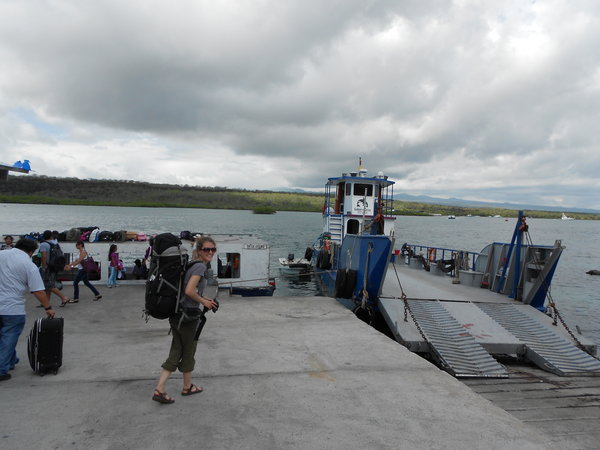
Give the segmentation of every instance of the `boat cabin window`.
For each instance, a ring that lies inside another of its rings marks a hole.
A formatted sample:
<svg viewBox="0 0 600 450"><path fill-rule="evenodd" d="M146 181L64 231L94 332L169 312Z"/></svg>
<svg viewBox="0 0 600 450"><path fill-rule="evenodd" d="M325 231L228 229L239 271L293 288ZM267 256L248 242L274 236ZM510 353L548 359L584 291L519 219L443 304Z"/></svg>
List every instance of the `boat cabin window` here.
<svg viewBox="0 0 600 450"><path fill-rule="evenodd" d="M373 185L371 184L367 184L355 183L354 186L354 190L353 195L359 196L363 196L372 197L373 195Z"/></svg>
<svg viewBox="0 0 600 450"><path fill-rule="evenodd" d="M225 253L223 254L218 254L217 260L218 264L218 278L240 278L240 253Z"/></svg>
<svg viewBox="0 0 600 450"><path fill-rule="evenodd" d="M358 234L359 230L359 221L355 219L352 219L348 220L347 225L346 234Z"/></svg>
<svg viewBox="0 0 600 450"><path fill-rule="evenodd" d="M345 191L345 195L347 196L351 195L351 190L352 184L350 183L346 183Z"/></svg>

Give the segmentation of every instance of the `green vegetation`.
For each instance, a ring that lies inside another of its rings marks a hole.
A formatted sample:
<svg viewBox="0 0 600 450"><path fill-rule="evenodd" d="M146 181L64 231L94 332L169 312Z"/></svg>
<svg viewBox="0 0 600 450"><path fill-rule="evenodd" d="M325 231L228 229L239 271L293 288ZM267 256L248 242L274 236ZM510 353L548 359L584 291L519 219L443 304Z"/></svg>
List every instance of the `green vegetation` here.
<svg viewBox="0 0 600 450"><path fill-rule="evenodd" d="M275 214L276 210L270 206L263 205L259 205L253 209L253 213L256 214Z"/></svg>
<svg viewBox="0 0 600 450"><path fill-rule="evenodd" d="M250 210L268 208L274 211L321 211L322 195L260 191L233 190L222 187L199 187L116 180L83 180L75 178L60 178L41 176L12 176L0 185L0 202L8 203L110 206L160 207L226 209Z"/></svg>
<svg viewBox="0 0 600 450"><path fill-rule="evenodd" d="M0 184L0 202L5 203L111 206L157 207L198 208L252 210L257 213L266 214L283 211L321 212L323 203L322 194L294 193L263 191L235 190L222 187L202 187L183 185L157 184L120 180L83 180L75 178L60 178L30 175L31 176L12 176ZM488 216L517 217L517 210L500 208L464 207L400 201L394 201L395 215L422 215L426 216L434 214L462 216ZM561 212L539 211L525 211L527 217L559 219ZM591 219L600 220L600 214L588 214L563 211L576 219Z"/></svg>

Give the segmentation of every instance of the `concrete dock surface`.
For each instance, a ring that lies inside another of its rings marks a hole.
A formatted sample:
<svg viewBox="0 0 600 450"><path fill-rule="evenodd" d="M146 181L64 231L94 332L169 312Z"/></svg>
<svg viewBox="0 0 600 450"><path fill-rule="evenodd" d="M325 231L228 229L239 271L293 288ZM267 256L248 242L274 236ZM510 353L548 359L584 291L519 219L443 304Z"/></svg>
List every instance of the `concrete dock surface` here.
<svg viewBox="0 0 600 450"><path fill-rule="evenodd" d="M218 313L210 313L198 346L194 383L205 388L204 393L183 398L180 394L182 383L181 373L173 373L166 390L177 402L165 406L151 400L152 392L169 348L168 321L142 320L143 286L100 287L103 298L97 302L91 301L91 294L83 285L81 302L56 309L58 317L65 318L64 363L58 374L41 377L32 373L27 360L26 339L34 320L45 315L33 297L28 298L27 324L17 347L21 361L12 372L12 379L1 382L0 449L172 449L176 448L233 449L545 449L553 447L546 437L477 394L457 380L360 321L332 298L318 297L223 298ZM71 296L72 288L67 285L64 293ZM52 303L56 306L59 300L53 296Z"/></svg>

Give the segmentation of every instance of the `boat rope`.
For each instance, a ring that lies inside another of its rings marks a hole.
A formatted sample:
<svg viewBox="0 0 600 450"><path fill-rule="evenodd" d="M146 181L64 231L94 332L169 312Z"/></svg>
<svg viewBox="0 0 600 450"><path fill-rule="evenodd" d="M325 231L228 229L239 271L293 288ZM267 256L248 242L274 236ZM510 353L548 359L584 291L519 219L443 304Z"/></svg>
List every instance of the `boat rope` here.
<svg viewBox="0 0 600 450"><path fill-rule="evenodd" d="M548 306L551 308L551 315L553 319L553 325L557 326L559 320L560 322L576 344L578 348L592 356L594 356L591 352L587 350L583 344L579 340L567 324L557 308L556 303L551 294L549 285L544 277L542 282L546 290L546 295L549 302ZM533 259L536 269L542 273L542 265L537 253L533 251ZM526 242L529 247L533 247L533 242L526 226L524 228L524 233Z"/></svg>
<svg viewBox="0 0 600 450"><path fill-rule="evenodd" d="M367 310L367 304L369 299L369 295L367 289L367 285L368 275L370 256L373 251L373 247L370 242L368 247L364 273L363 280L363 288L362 293L361 308Z"/></svg>
<svg viewBox="0 0 600 450"><path fill-rule="evenodd" d="M353 248L347 250L347 263L346 267L348 268L352 268L352 256Z"/></svg>
<svg viewBox="0 0 600 450"><path fill-rule="evenodd" d="M408 323L408 315L410 314L411 318L424 341L429 345L429 341L426 336L424 332L418 322L413 312L410 307L406 293L405 293L397 270L395 261L393 261L392 264L400 289L401 293L401 297L384 297L389 298L399 299L403 301L404 307L404 321Z"/></svg>

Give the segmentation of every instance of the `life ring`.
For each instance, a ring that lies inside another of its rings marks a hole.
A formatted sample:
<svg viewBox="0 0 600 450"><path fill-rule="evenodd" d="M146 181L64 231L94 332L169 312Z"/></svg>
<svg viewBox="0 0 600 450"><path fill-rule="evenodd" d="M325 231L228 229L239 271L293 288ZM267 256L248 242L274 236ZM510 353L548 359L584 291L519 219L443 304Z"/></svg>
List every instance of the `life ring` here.
<svg viewBox="0 0 600 450"><path fill-rule="evenodd" d="M434 248L429 248L428 251L428 259L431 263L432 262L436 260L436 249Z"/></svg>

